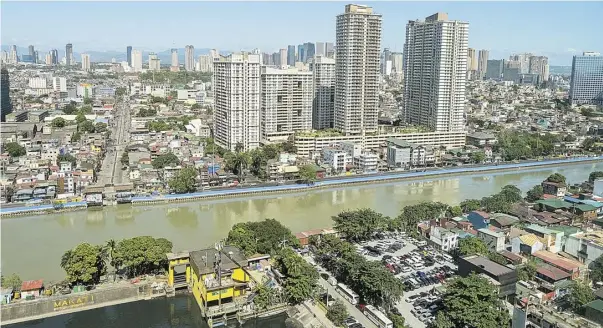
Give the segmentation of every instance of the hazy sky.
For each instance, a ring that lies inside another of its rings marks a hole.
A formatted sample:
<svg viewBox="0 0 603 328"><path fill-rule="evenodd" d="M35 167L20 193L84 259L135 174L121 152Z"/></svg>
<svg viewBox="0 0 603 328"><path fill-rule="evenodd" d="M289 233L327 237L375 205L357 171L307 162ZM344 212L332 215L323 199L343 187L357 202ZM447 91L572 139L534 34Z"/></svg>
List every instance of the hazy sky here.
<svg viewBox="0 0 603 328"><path fill-rule="evenodd" d="M258 48L266 52L272 52L291 44L297 44L309 41L335 41L335 16L343 12L346 2L90 2L1 2L1 40L3 45L16 44L22 47L32 44L41 50L55 48L63 50L66 43L72 42L75 52L111 50L125 51L127 44L139 49L160 51L174 47L183 48L187 43L199 48L215 48L223 50L247 50ZM506 57L513 52L530 52L549 56L552 65L571 65L571 56L582 51L603 51L603 19L603 2L381 2L365 1L360 3L371 5L375 11L383 15L382 47L388 47L395 51L401 51L404 43L405 27L408 20L421 19L438 11L447 12L450 18L466 21L470 24L469 47L491 50L491 58Z"/></svg>

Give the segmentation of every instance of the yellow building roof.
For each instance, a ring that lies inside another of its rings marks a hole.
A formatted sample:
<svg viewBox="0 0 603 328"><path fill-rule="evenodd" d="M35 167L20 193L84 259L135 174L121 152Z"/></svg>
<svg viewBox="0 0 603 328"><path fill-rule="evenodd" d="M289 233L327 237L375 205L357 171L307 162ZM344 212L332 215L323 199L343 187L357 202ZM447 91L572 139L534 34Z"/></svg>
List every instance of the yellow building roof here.
<svg viewBox="0 0 603 328"><path fill-rule="evenodd" d="M531 247L535 245L538 242L542 242L540 239L540 238L533 234L528 234L520 236L519 237L519 238L523 244L525 244Z"/></svg>

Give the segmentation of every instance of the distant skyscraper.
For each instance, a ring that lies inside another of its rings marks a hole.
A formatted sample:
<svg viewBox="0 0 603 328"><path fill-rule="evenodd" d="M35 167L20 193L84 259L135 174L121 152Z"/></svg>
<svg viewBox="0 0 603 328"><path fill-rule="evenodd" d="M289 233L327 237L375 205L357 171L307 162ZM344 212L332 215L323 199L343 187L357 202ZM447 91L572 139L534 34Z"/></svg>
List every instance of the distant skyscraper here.
<svg viewBox="0 0 603 328"><path fill-rule="evenodd" d="M287 66L288 55L287 57L287 49L280 49L279 52L279 59L280 65L278 65L282 68Z"/></svg>
<svg viewBox="0 0 603 328"><path fill-rule="evenodd" d="M467 65L468 71L477 71L478 67L478 63L476 50L473 48L468 48L467 57Z"/></svg>
<svg viewBox="0 0 603 328"><path fill-rule="evenodd" d="M66 66L70 66L72 65L73 53L73 47L71 43L67 43L69 44L66 44L65 58L65 64Z"/></svg>
<svg viewBox="0 0 603 328"><path fill-rule="evenodd" d="M82 70L87 72L91 70L90 54L81 54L81 62Z"/></svg>
<svg viewBox="0 0 603 328"><path fill-rule="evenodd" d="M210 57L213 58L218 58L219 56L219 51L216 49L211 49L209 52Z"/></svg>
<svg viewBox="0 0 603 328"><path fill-rule="evenodd" d="M348 135L359 134L366 132L377 132L378 124L379 80L382 15L373 13L372 7L351 4L345 6L345 12L337 16L336 23L336 42L337 46L335 95L334 102L334 127ZM313 53L308 57L313 57Z"/></svg>
<svg viewBox="0 0 603 328"><path fill-rule="evenodd" d="M572 105L589 104L603 106L603 57L600 53L592 52L585 52L580 56L574 56L572 63L572 70L570 86L569 99Z"/></svg>
<svg viewBox="0 0 603 328"><path fill-rule="evenodd" d="M548 81L549 75L549 70L548 57L544 56L533 56L529 58L530 65L529 68L529 74L538 74L540 77L540 82L544 82Z"/></svg>
<svg viewBox="0 0 603 328"><path fill-rule="evenodd" d="M59 63L59 58L58 51L57 49L53 49L52 51L51 49L52 60L52 64L54 65L58 65Z"/></svg>
<svg viewBox="0 0 603 328"><path fill-rule="evenodd" d="M387 75L391 74L392 65L391 60L391 52L388 48L384 48L383 53L381 60L381 74Z"/></svg>
<svg viewBox="0 0 603 328"><path fill-rule="evenodd" d="M516 64L513 64L514 69L516 66L519 70L518 74L525 74L529 73L530 67L530 59L533 55L530 53L524 53L522 54L516 54L509 57L509 62L516 62Z"/></svg>
<svg viewBox="0 0 603 328"><path fill-rule="evenodd" d="M285 141L296 132L311 130L312 126L312 98L313 92L312 73L308 71L301 71L297 68L279 69L264 66L261 70L261 91L260 130L261 140L266 140L272 142Z"/></svg>
<svg viewBox="0 0 603 328"><path fill-rule="evenodd" d="M334 124L334 109L335 87L335 65L336 67L335 60L331 58L320 56L315 56L310 62L310 69L313 75L314 93L312 111L313 111L312 120L312 127L315 129L322 129L333 128Z"/></svg>
<svg viewBox="0 0 603 328"><path fill-rule="evenodd" d="M12 106L10 98L10 92L9 94L10 89L9 74L6 68L2 67L0 74L1 78L0 83L0 121L5 123L6 119L6 115L12 113Z"/></svg>
<svg viewBox="0 0 603 328"><path fill-rule="evenodd" d="M403 53L399 52L393 52L391 55L392 65L392 69L395 73L399 74L403 74Z"/></svg>
<svg viewBox="0 0 603 328"><path fill-rule="evenodd" d="M132 46L127 46L127 60L128 66L132 67Z"/></svg>
<svg viewBox="0 0 603 328"><path fill-rule="evenodd" d="M465 105L465 91L467 65L468 23L449 20L446 13L437 13L428 17L423 21L409 21L406 27L406 40L404 46L404 119L409 123L427 127L437 132L444 132L461 131L465 129L464 109Z"/></svg>
<svg viewBox="0 0 603 328"><path fill-rule="evenodd" d="M502 76L505 64L505 59L500 59L502 60L488 60L487 64L487 68L485 78L488 79L500 79Z"/></svg>
<svg viewBox="0 0 603 328"><path fill-rule="evenodd" d="M477 76L478 74L478 79L482 80L486 74L488 58L489 58L489 51L487 50L479 50L478 57L478 66L477 70L478 70Z"/></svg>
<svg viewBox="0 0 603 328"><path fill-rule="evenodd" d="M52 80L53 86L53 90L56 91L63 92L67 92L66 79L65 77L53 77Z"/></svg>
<svg viewBox="0 0 603 328"><path fill-rule="evenodd" d="M1 56L1 60L2 64L7 64L9 63L9 59L10 57L8 52L6 51L2 51Z"/></svg>
<svg viewBox="0 0 603 328"><path fill-rule="evenodd" d="M160 69L160 60L157 55L153 52L152 51L149 55L148 60L149 70L154 71L159 71Z"/></svg>
<svg viewBox="0 0 603 328"><path fill-rule="evenodd" d="M315 44L310 42L308 42L304 44L305 50L305 59L304 63L305 63L310 59L314 57L316 52Z"/></svg>
<svg viewBox="0 0 603 328"><path fill-rule="evenodd" d="M52 53L50 52L46 54L45 59L45 64L50 66L51 64L52 66Z"/></svg>
<svg viewBox="0 0 603 328"><path fill-rule="evenodd" d="M174 71L179 71L179 62L178 53L178 49L174 48L172 49L171 50L171 70Z"/></svg>
<svg viewBox="0 0 603 328"><path fill-rule="evenodd" d="M306 52L305 45L301 44L303 45L298 45L298 49L297 53L298 53L297 57L297 61L301 62L305 62L306 58Z"/></svg>
<svg viewBox="0 0 603 328"><path fill-rule="evenodd" d="M212 87L214 91L214 136L217 144L231 151L235 151L239 142L245 151L258 148L260 140L260 60L260 55L244 53L233 53L226 57L221 56L216 58L213 63L214 64L213 83Z"/></svg>
<svg viewBox="0 0 603 328"><path fill-rule="evenodd" d="M199 64L199 68L200 72L206 73L213 72L213 58L209 54L207 55L202 55L198 57Z"/></svg>
<svg viewBox="0 0 603 328"><path fill-rule="evenodd" d="M334 44L331 42L327 42L326 45L326 56L330 58L334 58L335 52Z"/></svg>
<svg viewBox="0 0 603 328"><path fill-rule="evenodd" d="M136 72L141 72L142 70L143 62L142 51L138 50L132 50L132 69Z"/></svg>
<svg viewBox="0 0 603 328"><path fill-rule="evenodd" d="M34 51L34 63L38 63L40 59L39 58L39 53L38 51Z"/></svg>
<svg viewBox="0 0 603 328"><path fill-rule="evenodd" d="M295 66L296 58L296 49L295 45L289 45L287 49L287 65L291 66Z"/></svg>
<svg viewBox="0 0 603 328"><path fill-rule="evenodd" d="M35 55L35 49L33 45L29 45L28 47L28 51L29 55L33 58Z"/></svg>
<svg viewBox="0 0 603 328"><path fill-rule="evenodd" d="M316 42L315 45L315 56L326 56L326 49L325 42Z"/></svg>
<svg viewBox="0 0 603 328"><path fill-rule="evenodd" d="M12 44L9 56L9 59L11 64L15 64L18 63L18 59L17 46Z"/></svg>
<svg viewBox="0 0 603 328"><path fill-rule="evenodd" d="M194 48L192 45L189 45L185 46L185 63L184 63L186 72L187 71L194 71L195 67L194 52Z"/></svg>

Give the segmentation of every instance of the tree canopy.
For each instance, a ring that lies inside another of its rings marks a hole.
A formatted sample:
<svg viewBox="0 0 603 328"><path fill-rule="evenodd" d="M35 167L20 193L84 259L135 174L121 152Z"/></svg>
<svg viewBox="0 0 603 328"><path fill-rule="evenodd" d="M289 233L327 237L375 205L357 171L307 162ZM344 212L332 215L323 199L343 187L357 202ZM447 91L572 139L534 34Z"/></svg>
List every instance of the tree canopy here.
<svg viewBox="0 0 603 328"><path fill-rule="evenodd" d="M18 275L14 273L6 277L2 275L0 278L1 278L0 285L4 288L11 288L15 291L21 290L22 280L19 275Z"/></svg>
<svg viewBox="0 0 603 328"><path fill-rule="evenodd" d="M589 182L594 183L594 181L598 179L603 177L603 171L593 171L595 172L591 172L589 176Z"/></svg>
<svg viewBox="0 0 603 328"><path fill-rule="evenodd" d="M168 154L163 154L155 158L152 162L152 164L153 168L158 169L163 168L167 166L177 165L180 164L180 161L176 155L172 153L166 153Z"/></svg>
<svg viewBox="0 0 603 328"><path fill-rule="evenodd" d="M65 126L66 125L66 121L64 118L60 117L57 117L53 119L51 123L52 127L61 128Z"/></svg>
<svg viewBox="0 0 603 328"><path fill-rule="evenodd" d="M26 154L26 149L22 146L19 144L15 142L11 142L3 144L3 150L8 153L10 157L18 157L22 156Z"/></svg>
<svg viewBox="0 0 603 328"><path fill-rule="evenodd" d="M546 181L556 183L566 184L566 177L561 174L557 173L554 173L547 178Z"/></svg>
<svg viewBox="0 0 603 328"><path fill-rule="evenodd" d="M462 211L466 213L481 209L481 204L480 200L474 199L469 199L462 201L460 204Z"/></svg>
<svg viewBox="0 0 603 328"><path fill-rule="evenodd" d="M388 228L389 218L371 209L365 208L356 210L342 212L332 218L334 222L334 229L344 236L347 240L354 241L361 241L369 239L376 233L383 231Z"/></svg>
<svg viewBox="0 0 603 328"><path fill-rule="evenodd" d="M598 258L591 262L589 266L590 272L590 278L592 279L593 283L602 282L603 282L603 256L599 256Z"/></svg>
<svg viewBox="0 0 603 328"><path fill-rule="evenodd" d="M333 303L329 305L326 314L327 318L337 326L343 326L344 321L348 316L347 308L341 299L336 299Z"/></svg>
<svg viewBox="0 0 603 328"><path fill-rule="evenodd" d="M316 179L316 175L317 171L314 165L309 164L301 167L300 166L299 175L301 180L305 183L311 183L315 181Z"/></svg>
<svg viewBox="0 0 603 328"><path fill-rule="evenodd" d="M498 142L495 146L495 151L502 152L504 159L508 161L552 155L555 151L555 144L560 141L558 136L547 133L543 135L536 133L529 133L513 131L503 131L498 136Z"/></svg>
<svg viewBox="0 0 603 328"><path fill-rule="evenodd" d="M89 120L86 120L78 124L78 131L88 133L94 133L95 131L95 126L93 122Z"/></svg>
<svg viewBox="0 0 603 328"><path fill-rule="evenodd" d="M268 219L258 222L250 222L238 223L233 226L228 234L227 243L239 248L248 256L258 253L265 254L276 254L279 250L283 248L283 240L287 246L295 247L299 247L299 242L287 227L283 226L280 222L274 219Z"/></svg>
<svg viewBox="0 0 603 328"><path fill-rule="evenodd" d="M69 154L61 154L57 156L57 163L64 162L70 162L72 165L73 166L75 165L77 160L73 155Z"/></svg>
<svg viewBox="0 0 603 328"><path fill-rule="evenodd" d="M534 261L528 261L528 262L522 265L517 267L517 272L518 280L525 281L531 281L535 276L537 271L537 267Z"/></svg>
<svg viewBox="0 0 603 328"><path fill-rule="evenodd" d="M422 221L437 219L444 217L448 211L449 205L439 202L424 202L415 205L411 205L403 207L402 213L395 219L397 227L398 226L407 233L416 234L417 230L417 224Z"/></svg>
<svg viewBox="0 0 603 328"><path fill-rule="evenodd" d="M485 278L475 274L465 277L457 277L448 284L446 291L443 297L443 309L438 311L434 327L439 328L469 327L480 328L503 327L509 326L510 320L509 314L505 306L499 297L497 289Z"/></svg>
<svg viewBox="0 0 603 328"><path fill-rule="evenodd" d="M127 275L131 277L143 274L154 273L163 270L167 264L167 259L166 254L172 251L173 243L164 238L155 238L148 236L141 236L119 241L115 247L112 260L117 268L124 269Z"/></svg>
<svg viewBox="0 0 603 328"><path fill-rule="evenodd" d="M459 240L458 248L458 252L463 256L473 255L478 254L483 255L487 255L489 251L485 243L481 240L475 237L471 237L465 238Z"/></svg>
<svg viewBox="0 0 603 328"><path fill-rule="evenodd" d="M198 186L196 176L197 178L197 170L193 167L187 167L180 170L168 183L171 190L179 194L186 193L190 193L196 191Z"/></svg>
<svg viewBox="0 0 603 328"><path fill-rule="evenodd" d="M533 188L528 191L525 200L529 202L534 202L540 199L541 199L544 194L544 190L540 184L539 185L535 185Z"/></svg>
<svg viewBox="0 0 603 328"><path fill-rule="evenodd" d="M73 284L78 285L86 285L98 283L100 278L106 271L106 267L102 247L86 243L82 243L75 247L74 249L66 251L62 257L61 262L61 266L66 272L68 281Z"/></svg>
<svg viewBox="0 0 603 328"><path fill-rule="evenodd" d="M584 305L596 299L593 291L587 284L580 282L576 281L570 289L570 294L568 298L569 303L571 308L575 313L583 315L584 313Z"/></svg>
<svg viewBox="0 0 603 328"><path fill-rule="evenodd" d="M290 303L296 305L312 297L318 285L319 274L316 269L290 248L285 248L280 250L276 258L276 264L282 274L286 276L284 287L284 289Z"/></svg>

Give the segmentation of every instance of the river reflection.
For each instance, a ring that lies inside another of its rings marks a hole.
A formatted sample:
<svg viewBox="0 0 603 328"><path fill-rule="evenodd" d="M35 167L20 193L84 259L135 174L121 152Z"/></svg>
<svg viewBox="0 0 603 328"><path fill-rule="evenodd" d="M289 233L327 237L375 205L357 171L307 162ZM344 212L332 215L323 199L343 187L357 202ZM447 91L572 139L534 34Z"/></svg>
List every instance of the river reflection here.
<svg viewBox="0 0 603 328"><path fill-rule="evenodd" d="M110 239L118 240L143 235L166 238L174 243L174 251L200 249L226 237L233 224L270 218L279 220L295 232L332 226L331 217L344 210L369 207L391 217L397 216L404 206L426 201L437 201L455 205L468 198L480 198L498 192L503 185L512 184L525 191L555 172L563 173L570 182L585 181L591 171L603 169L603 164L567 165L559 169L552 168L525 170L483 175L467 175L418 181L407 181L377 185L366 185L285 195L270 195L246 198L135 207L128 205L111 206L92 210L40 216L9 218L1 220L1 265L3 274L19 273L24 280L41 278L55 280L63 278L64 272L59 266L61 256L67 250L82 242L103 244Z"/></svg>

